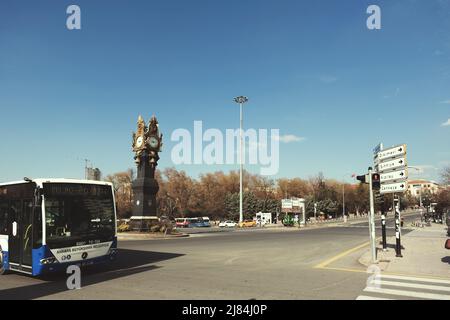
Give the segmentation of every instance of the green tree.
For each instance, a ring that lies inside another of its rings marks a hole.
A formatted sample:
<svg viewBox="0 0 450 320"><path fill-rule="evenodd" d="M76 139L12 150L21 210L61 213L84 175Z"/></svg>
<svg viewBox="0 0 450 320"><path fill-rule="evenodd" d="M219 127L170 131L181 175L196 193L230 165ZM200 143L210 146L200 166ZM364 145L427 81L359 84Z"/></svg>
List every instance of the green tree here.
<svg viewBox="0 0 450 320"><path fill-rule="evenodd" d="M326 215L330 215L336 217L336 215L338 208L339 205L338 202L328 198L320 201L317 204L317 208L319 212L322 212L326 214Z"/></svg>
<svg viewBox="0 0 450 320"><path fill-rule="evenodd" d="M253 192L244 192L243 197L243 219L251 219L255 216L257 212L263 211L263 207L267 208L268 202L264 203L264 199L258 199ZM225 197L224 205L225 207L226 216L230 219L237 221L239 218L239 204L240 198L239 193L228 193ZM276 210L277 205L276 201L271 201L270 206ZM273 212L271 211L264 211L267 212Z"/></svg>

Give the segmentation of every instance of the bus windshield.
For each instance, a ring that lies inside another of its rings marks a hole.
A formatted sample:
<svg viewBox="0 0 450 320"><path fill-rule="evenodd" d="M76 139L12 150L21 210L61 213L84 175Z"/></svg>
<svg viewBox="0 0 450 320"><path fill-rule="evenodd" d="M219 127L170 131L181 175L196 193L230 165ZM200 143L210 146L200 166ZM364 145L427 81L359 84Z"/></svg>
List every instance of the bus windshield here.
<svg viewBox="0 0 450 320"><path fill-rule="evenodd" d="M46 183L44 187L45 204L46 234L47 244L51 247L72 246L81 245L91 242L98 242L111 241L115 233L115 215L112 189L110 185Z"/></svg>

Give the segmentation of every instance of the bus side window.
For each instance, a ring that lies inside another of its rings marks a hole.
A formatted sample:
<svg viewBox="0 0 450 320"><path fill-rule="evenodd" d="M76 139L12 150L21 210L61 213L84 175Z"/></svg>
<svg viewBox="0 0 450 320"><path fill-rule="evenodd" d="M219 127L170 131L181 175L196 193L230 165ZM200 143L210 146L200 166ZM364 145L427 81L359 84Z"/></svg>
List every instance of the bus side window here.
<svg viewBox="0 0 450 320"><path fill-rule="evenodd" d="M34 211L33 224L33 248L36 249L41 247L42 245L42 213L41 206L36 206Z"/></svg>
<svg viewBox="0 0 450 320"><path fill-rule="evenodd" d="M25 200L23 203L23 214L21 222L22 223L23 233L23 240L24 242L23 249L26 250L31 247L32 242L31 244L33 233L33 219L32 215L33 211L33 201L31 200Z"/></svg>
<svg viewBox="0 0 450 320"><path fill-rule="evenodd" d="M0 200L0 234L6 235L7 234L8 234L9 219L8 218L8 201L4 200Z"/></svg>
<svg viewBox="0 0 450 320"><path fill-rule="evenodd" d="M13 235L14 230L13 232L12 226L13 222L19 223L19 218L21 214L22 210L22 201L18 200L14 200L10 202L9 211L9 219L8 228L10 236L18 237L19 235L19 230L17 230L17 234ZM19 224L19 228L21 227Z"/></svg>

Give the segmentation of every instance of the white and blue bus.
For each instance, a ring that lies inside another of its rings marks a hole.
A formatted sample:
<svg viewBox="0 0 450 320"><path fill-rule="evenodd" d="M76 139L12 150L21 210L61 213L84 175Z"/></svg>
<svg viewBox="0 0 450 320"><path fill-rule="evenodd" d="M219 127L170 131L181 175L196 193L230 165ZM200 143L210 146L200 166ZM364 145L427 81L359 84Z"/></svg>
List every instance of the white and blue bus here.
<svg viewBox="0 0 450 320"><path fill-rule="evenodd" d="M116 256L117 248L116 211L113 187L111 183L95 181L60 179L40 179L32 180L26 179L22 181L0 184L0 275L9 270L20 272L36 276L41 274L65 269L70 265L84 266L113 260Z"/></svg>

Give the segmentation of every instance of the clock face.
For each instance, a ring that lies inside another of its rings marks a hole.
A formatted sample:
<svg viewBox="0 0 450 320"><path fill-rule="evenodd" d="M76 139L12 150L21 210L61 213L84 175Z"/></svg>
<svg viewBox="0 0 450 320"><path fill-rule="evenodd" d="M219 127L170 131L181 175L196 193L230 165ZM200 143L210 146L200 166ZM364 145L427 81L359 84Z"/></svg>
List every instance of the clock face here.
<svg viewBox="0 0 450 320"><path fill-rule="evenodd" d="M157 138L155 137L150 137L149 139L149 143L152 148L157 148L159 144L159 142Z"/></svg>
<svg viewBox="0 0 450 320"><path fill-rule="evenodd" d="M144 140L142 136L139 136L136 141L136 145L139 149L143 144Z"/></svg>

